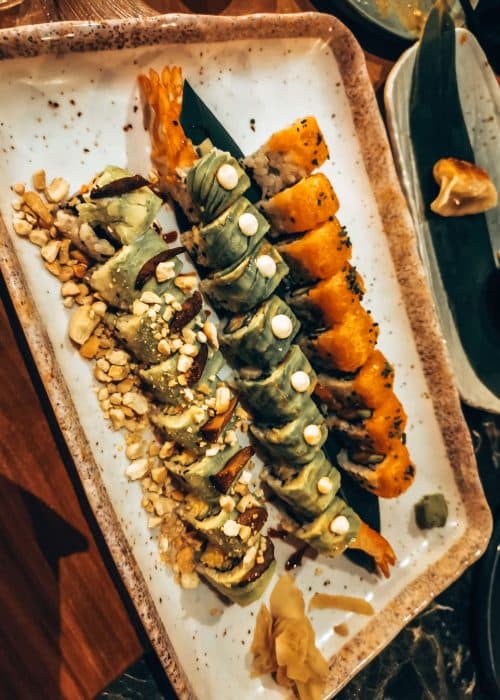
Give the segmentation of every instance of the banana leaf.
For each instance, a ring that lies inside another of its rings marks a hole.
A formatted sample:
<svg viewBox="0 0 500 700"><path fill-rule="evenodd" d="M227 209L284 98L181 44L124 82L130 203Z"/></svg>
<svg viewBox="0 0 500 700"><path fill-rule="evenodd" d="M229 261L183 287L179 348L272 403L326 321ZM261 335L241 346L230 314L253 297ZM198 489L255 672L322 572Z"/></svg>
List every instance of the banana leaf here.
<svg viewBox="0 0 500 700"><path fill-rule="evenodd" d="M433 165L441 158L453 157L474 163L474 153L468 134L462 111L457 84L455 58L455 28L444 1L438 1L429 15L416 57L410 97L410 132L427 219L433 246L452 315L464 350L479 379L496 395L500 395L500 274L495 264L486 218L483 214L445 218L433 213L429 206L439 190L432 176Z"/></svg>

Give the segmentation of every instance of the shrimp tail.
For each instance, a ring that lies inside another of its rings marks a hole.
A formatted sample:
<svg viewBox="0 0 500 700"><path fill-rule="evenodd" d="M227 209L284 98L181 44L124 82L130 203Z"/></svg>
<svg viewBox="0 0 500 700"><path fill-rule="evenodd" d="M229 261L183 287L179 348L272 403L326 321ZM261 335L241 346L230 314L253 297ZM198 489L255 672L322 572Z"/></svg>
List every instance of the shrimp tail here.
<svg viewBox="0 0 500 700"><path fill-rule="evenodd" d="M192 167L198 156L192 143L183 130L180 120L183 92L183 81L181 68L177 66L166 67L159 74L151 68L148 75L140 75L138 79L141 93L144 127L149 131L151 143L151 160L158 173L161 189L169 194L182 205L186 204L186 194L183 174Z"/></svg>
<svg viewBox="0 0 500 700"><path fill-rule="evenodd" d="M390 566L394 565L396 561L396 556L389 542L380 534L368 526L366 523L362 522L355 540L349 546L350 548L359 549L370 555L374 559L377 566L383 575L388 579L390 575Z"/></svg>

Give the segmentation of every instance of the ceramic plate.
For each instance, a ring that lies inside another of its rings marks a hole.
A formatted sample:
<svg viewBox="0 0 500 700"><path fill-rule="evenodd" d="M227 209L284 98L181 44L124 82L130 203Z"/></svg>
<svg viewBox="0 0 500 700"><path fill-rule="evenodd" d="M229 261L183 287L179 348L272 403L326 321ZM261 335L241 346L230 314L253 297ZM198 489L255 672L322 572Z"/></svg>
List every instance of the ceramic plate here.
<svg viewBox="0 0 500 700"><path fill-rule="evenodd" d="M411 47L400 59L389 74L385 90L385 99L389 131L400 176L409 204L418 237L419 249L433 294L440 323L448 348L459 392L466 403L500 414L500 398L494 394L483 384L474 371L463 348L447 301L446 292L439 271L425 214L413 151L409 135L409 107L411 83L417 47ZM494 74L488 64L486 57L474 36L465 29L457 29L456 54L457 81L463 113L469 136L478 164L486 169L500 192L500 142L498 138L500 131L500 91ZM492 255L496 256L500 248L500 203L485 214L492 245Z"/></svg>
<svg viewBox="0 0 500 700"><path fill-rule="evenodd" d="M395 173L390 151L360 48L346 28L330 16L307 14L286 16L262 15L246 18L212 18L168 15L151 19L46 26L6 31L0 37L0 145L1 149L0 209L3 214L1 264L16 308L88 496L116 562L162 662L181 698L254 700L283 697L271 679L249 679L249 645L259 602L247 608L227 607L215 618L208 612L221 603L204 584L194 591L182 591L158 560L155 536L147 529L139 485L126 480L122 437L110 431L97 405L90 367L75 351L67 337L68 318L60 302L59 285L44 269L35 248L13 234L10 222L11 183L29 180L32 172L43 166L50 176L63 176L76 188L109 162L148 174L148 140L142 129L136 82L139 71L173 62L182 66L186 77L246 152L254 150L272 132L302 115L316 115L333 156L324 169L334 184L341 202L340 218L351 233L355 262L367 282L367 306L381 326L379 346L396 365L396 389L409 415L408 444L417 468L416 482L402 498L381 502L382 532L392 543L399 559L389 581L381 580L344 559L307 561L296 576L307 600L313 591L344 592L369 599L377 612L373 619L332 611L315 611L312 617L319 646L331 662L327 693L334 694L398 633L402 626L481 554L488 539L492 521L480 486L471 447L418 258L411 222ZM451 511L445 528L421 533L414 524L413 505L423 494L444 491ZM286 545L277 545L278 573L291 551ZM335 636L333 626L346 620L349 637Z"/></svg>

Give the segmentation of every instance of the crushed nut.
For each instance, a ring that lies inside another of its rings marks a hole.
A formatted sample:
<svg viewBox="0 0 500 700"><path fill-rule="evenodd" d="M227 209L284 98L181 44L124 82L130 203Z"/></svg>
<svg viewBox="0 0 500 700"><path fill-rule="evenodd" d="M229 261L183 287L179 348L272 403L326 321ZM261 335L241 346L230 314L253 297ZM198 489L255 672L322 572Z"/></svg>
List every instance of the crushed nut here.
<svg viewBox="0 0 500 700"><path fill-rule="evenodd" d="M89 339L99 322L99 318L93 317L91 315L91 309L86 306L80 306L74 313L70 320L69 327L69 336L73 341L79 345L82 345Z"/></svg>

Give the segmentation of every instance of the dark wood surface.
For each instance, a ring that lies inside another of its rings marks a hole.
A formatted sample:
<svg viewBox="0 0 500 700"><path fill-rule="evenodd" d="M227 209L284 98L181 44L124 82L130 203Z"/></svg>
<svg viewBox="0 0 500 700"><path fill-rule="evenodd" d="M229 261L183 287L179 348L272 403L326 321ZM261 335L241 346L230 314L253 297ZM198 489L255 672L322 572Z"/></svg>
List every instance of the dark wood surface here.
<svg viewBox="0 0 500 700"><path fill-rule="evenodd" d="M79 700L93 697L142 654L142 647L135 629L140 629L81 491L73 465L60 436L49 406L2 284L0 310L0 673L2 681L1 697L12 699L37 698ZM136 0L27 0L18 8L0 13L0 27L70 19L106 18L174 11L220 12L226 14L269 11L284 12L314 9L308 0L203 0L182 3L176 0L151 0L150 4ZM374 84L380 83L387 71L388 63L372 59L369 68Z"/></svg>

